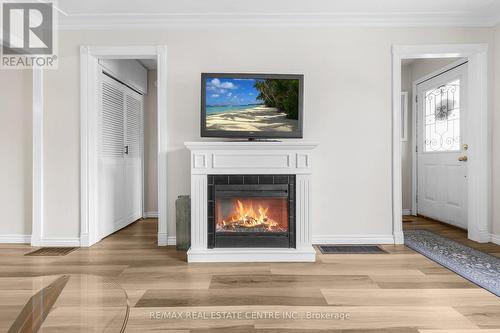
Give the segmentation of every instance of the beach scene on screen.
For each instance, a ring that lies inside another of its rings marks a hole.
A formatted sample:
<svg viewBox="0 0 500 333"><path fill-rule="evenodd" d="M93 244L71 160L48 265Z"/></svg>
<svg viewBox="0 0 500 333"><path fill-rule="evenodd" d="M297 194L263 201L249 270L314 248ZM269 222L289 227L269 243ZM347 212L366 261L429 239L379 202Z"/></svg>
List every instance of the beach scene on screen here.
<svg viewBox="0 0 500 333"><path fill-rule="evenodd" d="M205 108L207 130L220 131L271 132L292 132L297 130L299 125L298 117L299 109L299 79L266 79L234 78L212 78L205 79L206 109Z"/></svg>

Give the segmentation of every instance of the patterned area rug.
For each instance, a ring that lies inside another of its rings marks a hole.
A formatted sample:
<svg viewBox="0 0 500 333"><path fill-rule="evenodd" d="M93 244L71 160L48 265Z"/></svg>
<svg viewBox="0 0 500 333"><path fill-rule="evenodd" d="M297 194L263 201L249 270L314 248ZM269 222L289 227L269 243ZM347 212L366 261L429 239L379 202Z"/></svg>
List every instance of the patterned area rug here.
<svg viewBox="0 0 500 333"><path fill-rule="evenodd" d="M404 232L405 245L458 274L472 282L500 297L500 258L474 249L447 238L426 230L408 230Z"/></svg>

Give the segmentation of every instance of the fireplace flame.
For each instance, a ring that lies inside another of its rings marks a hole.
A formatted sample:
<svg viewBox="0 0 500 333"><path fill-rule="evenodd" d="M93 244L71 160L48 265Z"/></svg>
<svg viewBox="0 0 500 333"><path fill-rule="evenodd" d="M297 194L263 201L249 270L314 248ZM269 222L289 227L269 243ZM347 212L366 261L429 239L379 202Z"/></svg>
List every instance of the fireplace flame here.
<svg viewBox="0 0 500 333"><path fill-rule="evenodd" d="M269 207L266 208L259 204L255 210L252 202L246 205L239 200L237 200L232 215L226 220L222 220L222 225L217 224L217 229L220 231L272 231L276 232L287 231L279 226L279 223L268 217L267 212L268 214Z"/></svg>

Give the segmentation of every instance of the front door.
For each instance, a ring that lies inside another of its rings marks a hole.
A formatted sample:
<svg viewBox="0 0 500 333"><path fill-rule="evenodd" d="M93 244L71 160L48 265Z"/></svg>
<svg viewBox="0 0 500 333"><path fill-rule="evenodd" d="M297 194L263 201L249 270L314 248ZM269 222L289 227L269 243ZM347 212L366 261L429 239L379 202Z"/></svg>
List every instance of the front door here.
<svg viewBox="0 0 500 333"><path fill-rule="evenodd" d="M466 134L464 124L466 120L467 76L467 63L455 68L417 85L417 148L418 168L417 213L467 230L467 156Z"/></svg>

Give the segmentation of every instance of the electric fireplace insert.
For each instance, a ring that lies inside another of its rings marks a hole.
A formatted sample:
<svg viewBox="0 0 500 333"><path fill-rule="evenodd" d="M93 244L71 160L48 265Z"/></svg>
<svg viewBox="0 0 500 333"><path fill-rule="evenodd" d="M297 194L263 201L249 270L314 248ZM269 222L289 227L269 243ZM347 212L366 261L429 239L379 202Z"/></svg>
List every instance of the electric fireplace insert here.
<svg viewBox="0 0 500 333"><path fill-rule="evenodd" d="M295 248L295 175L208 175L208 248L241 247L252 247Z"/></svg>

